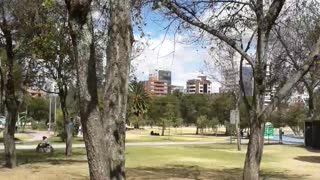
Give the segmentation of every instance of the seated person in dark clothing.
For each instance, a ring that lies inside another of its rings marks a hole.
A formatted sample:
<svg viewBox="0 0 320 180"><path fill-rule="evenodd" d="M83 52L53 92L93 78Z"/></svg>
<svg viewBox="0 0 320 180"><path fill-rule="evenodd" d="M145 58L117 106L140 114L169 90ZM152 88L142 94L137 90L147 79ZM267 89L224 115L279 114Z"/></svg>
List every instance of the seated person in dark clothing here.
<svg viewBox="0 0 320 180"><path fill-rule="evenodd" d="M40 142L38 146L42 147L46 147L50 144L48 142L48 138L45 136L43 136L42 139L42 141Z"/></svg>
<svg viewBox="0 0 320 180"><path fill-rule="evenodd" d="M152 131L150 133L151 136L159 136L161 134L157 133L156 133Z"/></svg>
<svg viewBox="0 0 320 180"><path fill-rule="evenodd" d="M242 129L240 131L240 136L243 137L244 135L244 133Z"/></svg>

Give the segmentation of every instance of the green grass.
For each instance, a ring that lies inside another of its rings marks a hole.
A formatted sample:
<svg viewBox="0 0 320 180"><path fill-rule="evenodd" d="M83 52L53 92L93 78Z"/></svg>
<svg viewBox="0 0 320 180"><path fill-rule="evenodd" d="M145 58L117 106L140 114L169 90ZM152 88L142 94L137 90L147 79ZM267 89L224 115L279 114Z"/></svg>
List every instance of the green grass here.
<svg viewBox="0 0 320 180"><path fill-rule="evenodd" d="M151 127L144 127L143 129L127 131L126 136L126 142L162 142L169 141L178 142L176 141L185 142L187 141L192 142L200 142L198 141L207 142L225 142L229 139L226 137L221 137L213 136L213 133L207 131L207 133L211 133L209 137L209 135L195 135L195 131L196 131L195 127L172 128L165 130L165 136L151 136L150 133L152 131L159 133L161 133L161 128L157 127L149 128Z"/></svg>
<svg viewBox="0 0 320 180"><path fill-rule="evenodd" d="M211 134L207 135L195 135L195 127L172 128L165 131L165 136L151 136L150 133L152 131L160 133L162 128L156 127L151 128L149 127L144 127L143 129L135 130L131 130L126 132L126 142L188 142L200 142L198 141L205 142L228 142L230 138L226 137L222 137L212 136L212 132L206 132ZM39 143L41 139L34 141L27 141L28 138L31 138L31 136L27 134L21 139L19 138L25 134L16 134L17 138L21 141L20 144L31 145L35 145ZM64 144L60 137L53 136L48 138L51 144ZM73 137L73 144L83 144L83 138L79 137Z"/></svg>
<svg viewBox="0 0 320 180"><path fill-rule="evenodd" d="M217 145L213 146L170 146L148 147L132 147L128 148L126 153L127 161L127 167L135 167L140 166L142 161L144 165L149 166L165 166L169 164L172 165L189 165L196 164L204 168L220 167L240 167L244 159L244 152L239 152L237 151L229 145ZM214 164L219 165L215 166Z"/></svg>
<svg viewBox="0 0 320 180"><path fill-rule="evenodd" d="M52 144L64 144L66 143L62 141L60 137L56 136L53 136L49 138L49 143ZM40 138L38 141L22 141L21 144L28 145L34 145L38 144L41 140ZM79 137L73 137L73 143L76 144L83 144L84 142L83 143L83 138Z"/></svg>
<svg viewBox="0 0 320 180"><path fill-rule="evenodd" d="M235 145L226 145L216 144L214 145L192 146L148 146L144 147L140 146L126 148L126 164L128 179L166 179L174 177L177 178L202 179L216 179L213 177L221 177L218 179L237 179L241 176L245 155L246 146L242 146L243 151L237 151ZM261 167L261 172L262 176L268 179L302 179L306 178L315 179L319 179L318 169L320 168L320 158L319 151L309 151L302 147L279 145L267 145L265 147ZM0 170L0 178L5 176L10 177L11 173L16 175L22 169L26 171L31 171L35 166L43 172L57 167L56 164L65 168L56 173L63 175L70 175L70 180L72 174L80 174L83 178L88 176L85 150L80 148L74 148L72 158L64 158L64 151L60 149L55 151L53 155L36 153L32 150L18 150L18 160L22 167L2 175ZM3 161L3 152L0 152L0 162Z"/></svg>
<svg viewBox="0 0 320 180"><path fill-rule="evenodd" d="M18 141L22 142L27 139L31 138L33 136L27 135L29 134L18 133L16 134L15 135L15 140ZM4 142L3 141L3 132L0 132L0 143Z"/></svg>

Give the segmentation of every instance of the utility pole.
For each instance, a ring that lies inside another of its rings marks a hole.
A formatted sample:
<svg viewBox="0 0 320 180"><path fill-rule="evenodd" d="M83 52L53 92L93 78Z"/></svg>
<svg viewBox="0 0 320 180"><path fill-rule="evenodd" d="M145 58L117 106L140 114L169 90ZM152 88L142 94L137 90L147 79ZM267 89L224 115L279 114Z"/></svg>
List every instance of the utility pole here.
<svg viewBox="0 0 320 180"><path fill-rule="evenodd" d="M237 141L237 147L238 151L241 151L241 143L240 130L239 126L240 118L240 113L239 109L240 99L241 95L240 97L241 92L239 88L239 95L237 99L236 108L236 112L238 113L235 113L236 119L235 117L236 121L235 123L236 127Z"/></svg>
<svg viewBox="0 0 320 180"><path fill-rule="evenodd" d="M54 115L54 122L56 122L56 107L57 95L55 95L55 101L54 106L55 110Z"/></svg>
<svg viewBox="0 0 320 180"><path fill-rule="evenodd" d="M49 95L49 127L48 130L50 134L51 131L51 95Z"/></svg>

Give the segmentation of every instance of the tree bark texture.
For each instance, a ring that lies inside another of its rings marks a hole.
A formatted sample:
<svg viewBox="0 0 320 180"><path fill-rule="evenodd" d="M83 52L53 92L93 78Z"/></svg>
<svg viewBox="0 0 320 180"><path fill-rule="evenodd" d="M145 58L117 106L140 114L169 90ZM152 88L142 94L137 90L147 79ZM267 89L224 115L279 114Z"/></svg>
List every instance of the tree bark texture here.
<svg viewBox="0 0 320 180"><path fill-rule="evenodd" d="M61 103L61 107L63 115L64 127L64 129L66 137L66 143L65 156L72 156L72 146L73 132L73 128L70 123L71 123L70 118L69 120L69 115L67 107L66 102L67 95L66 90L59 88L59 95Z"/></svg>
<svg viewBox="0 0 320 180"><path fill-rule="evenodd" d="M18 112L20 104L19 98L16 93L16 87L14 73L14 68L15 60L13 48L13 42L12 37L11 30L7 27L5 18L3 18L3 24L4 28L2 29L4 36L6 44L5 48L7 57L6 66L6 71L5 94L5 104L8 112L7 114L5 127L4 134L5 159L5 166L9 168L13 168L17 166L16 157L16 151L14 137L15 129L18 116Z"/></svg>
<svg viewBox="0 0 320 180"><path fill-rule="evenodd" d="M114 0L109 1L110 5L110 19L108 33L107 59L106 80L104 91L104 105L102 114L99 110L98 103L95 49L91 20L89 13L91 0L84 1L66 0L68 10L70 18L69 23L71 32L74 55L77 65L77 75L78 91L80 103L80 113L87 153L90 175L90 179L98 180L111 179L125 179L124 164L125 166L125 123L127 96L128 92L129 60L133 38L130 16L130 9L129 0L118 1Z"/></svg>
<svg viewBox="0 0 320 180"><path fill-rule="evenodd" d="M9 168L13 168L17 166L16 152L14 136L15 132L15 127L17 119L18 106L13 102L7 99L6 98L6 102L8 111L6 119L6 123L4 133L4 137L5 157L5 166Z"/></svg>
<svg viewBox="0 0 320 180"><path fill-rule="evenodd" d="M95 53L93 37L93 33L90 27L92 23L89 15L91 0L86 1L66 0L69 17L69 25L72 42L74 58L76 62L78 95L80 106L80 115L83 132L84 140L86 148L90 175L90 179L94 180L107 179L108 175L108 171L106 161L107 152L106 151L106 147L103 141L104 137L106 136L103 131L103 125L98 106L98 99L96 79L96 70L94 54Z"/></svg>
<svg viewBox="0 0 320 180"><path fill-rule="evenodd" d="M115 0L111 1L109 32L108 31L109 40L107 48L107 61L106 81L104 99L104 107L103 118L105 123L104 126L107 132L107 139L106 144L108 156L107 160L109 172L109 179L125 179L125 129L126 113L128 90L128 82L129 76L130 58L133 40L133 36L130 13L130 0L125 0L121 1Z"/></svg>
<svg viewBox="0 0 320 180"><path fill-rule="evenodd" d="M162 127L161 136L164 136L165 128L164 124Z"/></svg>
<svg viewBox="0 0 320 180"><path fill-rule="evenodd" d="M258 117L252 113L250 118L252 122L250 126L250 134L249 143L247 147L247 151L245 161L243 175L243 179L248 180L255 180L259 179L259 174L260 164L262 156L263 151L264 139L263 133L264 131L264 126L256 119L254 118Z"/></svg>

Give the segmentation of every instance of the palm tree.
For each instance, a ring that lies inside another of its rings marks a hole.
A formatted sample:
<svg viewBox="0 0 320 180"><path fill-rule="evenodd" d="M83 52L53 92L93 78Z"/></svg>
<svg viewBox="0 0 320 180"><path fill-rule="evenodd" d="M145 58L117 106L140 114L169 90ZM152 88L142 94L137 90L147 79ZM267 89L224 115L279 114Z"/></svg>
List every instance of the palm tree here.
<svg viewBox="0 0 320 180"><path fill-rule="evenodd" d="M139 124L140 124L144 117L144 115L147 111L150 98L148 93L147 92L144 87L143 82L137 82L136 77L129 85L129 106L128 108L129 112L129 116L136 116L131 118L131 119L135 119L134 122L130 122L134 124L134 128L139 128Z"/></svg>

